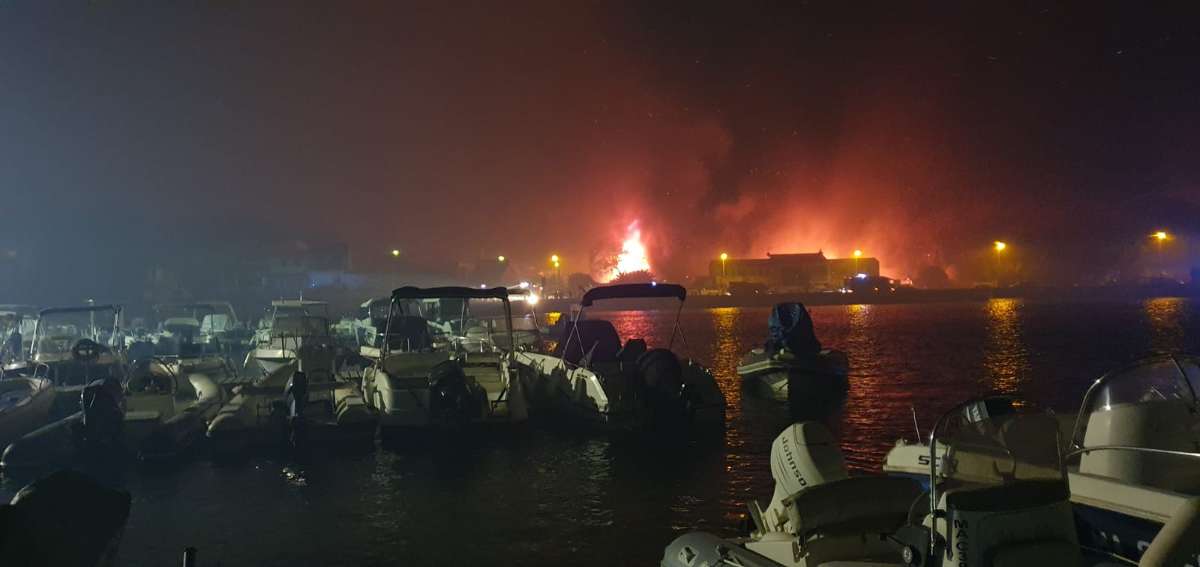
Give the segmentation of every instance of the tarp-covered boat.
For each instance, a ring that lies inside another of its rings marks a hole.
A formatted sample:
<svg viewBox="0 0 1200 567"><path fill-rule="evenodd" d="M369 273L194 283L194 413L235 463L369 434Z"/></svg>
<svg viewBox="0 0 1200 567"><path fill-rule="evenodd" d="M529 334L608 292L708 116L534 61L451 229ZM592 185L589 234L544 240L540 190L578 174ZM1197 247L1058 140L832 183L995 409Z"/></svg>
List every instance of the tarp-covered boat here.
<svg viewBox="0 0 1200 567"><path fill-rule="evenodd" d="M754 349L742 358L737 371L748 388L764 397L782 402L790 402L794 405L834 400L844 394L848 386L848 361L844 352L830 349L823 349L814 332L812 319L801 303L779 303L772 309L768 323L768 338L763 348Z"/></svg>

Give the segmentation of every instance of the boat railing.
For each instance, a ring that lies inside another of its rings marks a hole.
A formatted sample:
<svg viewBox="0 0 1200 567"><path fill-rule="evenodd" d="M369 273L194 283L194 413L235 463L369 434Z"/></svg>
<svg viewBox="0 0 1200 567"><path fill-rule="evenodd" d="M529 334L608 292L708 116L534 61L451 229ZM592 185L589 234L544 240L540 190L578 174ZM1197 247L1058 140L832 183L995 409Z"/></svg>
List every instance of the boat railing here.
<svg viewBox="0 0 1200 567"><path fill-rule="evenodd" d="M1077 448L1065 454L1065 459L1070 460L1088 453L1102 451L1116 451L1135 452L1158 455L1171 456L1192 459L1200 459L1200 453L1185 451L1125 445L1097 445L1097 446Z"/></svg>

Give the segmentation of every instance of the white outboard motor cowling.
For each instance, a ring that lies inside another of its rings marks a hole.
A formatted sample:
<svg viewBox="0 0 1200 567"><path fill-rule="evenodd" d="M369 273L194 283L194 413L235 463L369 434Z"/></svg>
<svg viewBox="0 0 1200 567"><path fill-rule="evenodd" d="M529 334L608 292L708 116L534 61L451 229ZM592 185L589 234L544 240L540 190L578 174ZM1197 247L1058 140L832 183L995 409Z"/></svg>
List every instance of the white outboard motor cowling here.
<svg viewBox="0 0 1200 567"><path fill-rule="evenodd" d="M847 478L847 473L839 446L828 429L818 422L809 421L794 424L783 431L773 442L770 461L775 487L771 502L764 512L752 508L759 533L785 531L784 525L788 517L783 500L810 487Z"/></svg>

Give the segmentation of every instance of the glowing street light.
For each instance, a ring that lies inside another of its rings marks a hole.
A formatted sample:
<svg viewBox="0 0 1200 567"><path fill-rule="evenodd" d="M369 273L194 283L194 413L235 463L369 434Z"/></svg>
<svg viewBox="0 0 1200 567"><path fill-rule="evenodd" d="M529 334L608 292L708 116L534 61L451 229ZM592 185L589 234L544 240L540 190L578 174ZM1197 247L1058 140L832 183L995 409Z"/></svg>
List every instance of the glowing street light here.
<svg viewBox="0 0 1200 567"><path fill-rule="evenodd" d="M497 256L497 261L502 263L506 261L506 257L502 255L498 255L500 256Z"/></svg>
<svg viewBox="0 0 1200 567"><path fill-rule="evenodd" d="M854 260L854 272L856 275L860 272L859 263L859 259L862 257L863 253L861 249L855 249L852 253Z"/></svg>
<svg viewBox="0 0 1200 567"><path fill-rule="evenodd" d="M722 270L722 276L725 277L726 275L726 263L729 257L728 253L723 252L719 254L719 258L721 262Z"/></svg>
<svg viewBox="0 0 1200 567"><path fill-rule="evenodd" d="M1160 230L1156 232L1152 235L1157 241L1162 242L1168 239L1171 236L1165 231Z"/></svg>
<svg viewBox="0 0 1200 567"><path fill-rule="evenodd" d="M402 252L398 249L392 249L390 254L394 257L399 257L401 253Z"/></svg>
<svg viewBox="0 0 1200 567"><path fill-rule="evenodd" d="M855 249L852 254L854 258L861 258L863 254L862 250L858 249Z"/></svg>
<svg viewBox="0 0 1200 567"><path fill-rule="evenodd" d="M1002 241L994 241L993 246L994 250L999 253L1005 251L1007 247L1006 243Z"/></svg>

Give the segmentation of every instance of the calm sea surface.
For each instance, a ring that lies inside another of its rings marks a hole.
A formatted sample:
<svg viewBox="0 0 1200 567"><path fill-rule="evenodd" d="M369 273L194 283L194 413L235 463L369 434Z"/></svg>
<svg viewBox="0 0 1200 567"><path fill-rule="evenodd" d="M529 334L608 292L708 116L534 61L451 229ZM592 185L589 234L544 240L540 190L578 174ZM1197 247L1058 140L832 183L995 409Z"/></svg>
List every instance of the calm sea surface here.
<svg viewBox="0 0 1200 567"><path fill-rule="evenodd" d="M687 347L676 348L711 366L729 401L728 426L722 441L647 444L590 435L543 424L474 438L430 443L428 447L350 455L311 455L304 458L260 457L217 464L200 456L168 468L131 470L117 481L133 494L133 510L121 548L124 565L176 565L184 546L198 546L200 565L376 565L387 564L598 565L657 564L663 547L679 532L695 528L736 536L749 499L768 500L773 489L767 463L771 440L789 422L783 407L743 395L735 369L739 356L764 340L768 309L723 308L682 312ZM827 346L847 351L853 368L847 405L833 423L850 465L860 471L877 471L886 451L898 437L913 437L913 408L925 432L941 411L968 397L990 391L1019 392L1059 411L1074 412L1088 384L1106 370L1149 354L1200 350L1200 304L1171 298L1127 303L1041 303L1003 299L982 303L813 307L819 339ZM652 346L670 337L675 312L605 312L624 337L644 335ZM5 480L0 496L7 499L20 485Z"/></svg>

